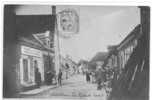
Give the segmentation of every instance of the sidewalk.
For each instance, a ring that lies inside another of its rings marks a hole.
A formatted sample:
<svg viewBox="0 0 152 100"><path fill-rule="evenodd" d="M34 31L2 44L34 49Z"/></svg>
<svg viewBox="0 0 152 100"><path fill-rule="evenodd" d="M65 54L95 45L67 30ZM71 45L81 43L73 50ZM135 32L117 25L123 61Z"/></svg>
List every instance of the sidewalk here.
<svg viewBox="0 0 152 100"><path fill-rule="evenodd" d="M33 95L38 94L42 92L46 91L50 89L53 89L57 87L56 85L52 85L48 86L41 86L40 88L36 88L36 89L23 92L20 92L19 95Z"/></svg>
<svg viewBox="0 0 152 100"><path fill-rule="evenodd" d="M48 91L59 87L58 85L44 85L39 88L37 88L30 90L18 93L16 96L17 97L26 97L30 96L39 95L40 94ZM67 80L62 80L65 81Z"/></svg>

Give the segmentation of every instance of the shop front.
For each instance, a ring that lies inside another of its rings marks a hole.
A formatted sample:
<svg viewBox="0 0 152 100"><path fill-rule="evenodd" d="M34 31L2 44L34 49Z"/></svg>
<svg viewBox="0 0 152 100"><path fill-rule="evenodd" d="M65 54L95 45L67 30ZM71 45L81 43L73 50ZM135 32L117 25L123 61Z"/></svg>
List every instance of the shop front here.
<svg viewBox="0 0 152 100"><path fill-rule="evenodd" d="M44 80L44 67L42 51L37 49L22 45L21 44L21 49L20 64L20 82L23 87L28 87L36 85L35 78L36 80L36 68L38 68L38 72L39 71L41 75L40 78L42 83Z"/></svg>

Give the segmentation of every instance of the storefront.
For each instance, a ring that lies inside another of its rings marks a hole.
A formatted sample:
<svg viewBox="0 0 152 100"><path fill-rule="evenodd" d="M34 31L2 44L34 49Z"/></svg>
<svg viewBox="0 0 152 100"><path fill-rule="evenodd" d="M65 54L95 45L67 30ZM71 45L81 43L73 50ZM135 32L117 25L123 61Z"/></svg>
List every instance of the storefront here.
<svg viewBox="0 0 152 100"><path fill-rule="evenodd" d="M44 67L43 54L41 53L44 53L40 50L33 48L23 45L21 45L21 49L20 64L20 81L22 86L26 87L31 86L36 84L35 81L35 68L37 67L41 75L41 80L43 83L44 79Z"/></svg>

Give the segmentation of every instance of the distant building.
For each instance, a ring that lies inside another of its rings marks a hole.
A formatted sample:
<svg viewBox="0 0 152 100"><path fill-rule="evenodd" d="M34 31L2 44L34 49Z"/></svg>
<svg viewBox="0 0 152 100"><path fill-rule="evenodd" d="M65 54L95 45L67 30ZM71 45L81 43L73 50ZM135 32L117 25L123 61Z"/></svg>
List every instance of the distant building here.
<svg viewBox="0 0 152 100"><path fill-rule="evenodd" d="M65 58L61 56L61 63L63 71L65 71L68 75L72 75L76 73L77 73L78 68L76 63L70 58L69 57L65 57Z"/></svg>
<svg viewBox="0 0 152 100"><path fill-rule="evenodd" d="M98 52L89 62L89 69L93 69L92 70L94 69L95 70L97 66L101 66L102 67L104 63L104 60L107 58L108 54L107 52Z"/></svg>
<svg viewBox="0 0 152 100"><path fill-rule="evenodd" d="M116 48L118 47L115 45L113 46L109 46L108 48L109 52L107 57L104 61L104 62L103 66L109 69L110 68L111 69L119 66L117 65L118 63L117 52Z"/></svg>

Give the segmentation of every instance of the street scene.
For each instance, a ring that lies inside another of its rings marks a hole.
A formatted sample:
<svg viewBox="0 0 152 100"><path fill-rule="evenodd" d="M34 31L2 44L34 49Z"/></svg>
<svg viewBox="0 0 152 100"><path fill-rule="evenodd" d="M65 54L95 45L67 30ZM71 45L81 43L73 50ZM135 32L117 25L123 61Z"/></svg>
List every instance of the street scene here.
<svg viewBox="0 0 152 100"><path fill-rule="evenodd" d="M26 96L28 98L53 98L57 97L62 98L60 97L67 99L67 98L74 99L81 99L79 100L83 99L92 100L92 99L99 100L106 100L106 92L104 90L100 91L99 92L96 88L96 85L95 84L87 83L83 80L85 80L85 77L82 75L76 75L74 76L69 79L65 81L64 80L61 87L51 87L48 89L42 92L36 92L35 90L35 94L33 91L24 92L21 97L23 96L24 97Z"/></svg>
<svg viewBox="0 0 152 100"><path fill-rule="evenodd" d="M150 8L147 6L101 6L57 5L30 5L4 5L4 34L3 78L3 98L11 98L22 99L26 98L31 99L70 100L149 100L149 61L150 47L149 49L150 41Z"/></svg>

